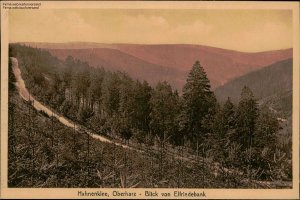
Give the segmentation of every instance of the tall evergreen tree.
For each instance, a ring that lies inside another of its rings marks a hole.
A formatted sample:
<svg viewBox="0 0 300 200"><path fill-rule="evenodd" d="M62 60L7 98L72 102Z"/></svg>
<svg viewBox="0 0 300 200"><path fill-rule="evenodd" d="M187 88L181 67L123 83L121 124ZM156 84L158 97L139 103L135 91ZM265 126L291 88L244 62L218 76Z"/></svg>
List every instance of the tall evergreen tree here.
<svg viewBox="0 0 300 200"><path fill-rule="evenodd" d="M226 119L226 123L225 130L228 131L229 129L233 129L235 126L235 109L234 105L229 97L228 98L223 107L224 118Z"/></svg>
<svg viewBox="0 0 300 200"><path fill-rule="evenodd" d="M136 137L140 142L144 141L147 134L149 133L150 129L149 125L150 121L150 114L151 110L150 101L152 89L146 81L142 82L141 84L138 80L135 85L136 85L134 92L134 109L132 115L133 122L133 126L136 130Z"/></svg>
<svg viewBox="0 0 300 200"><path fill-rule="evenodd" d="M235 115L234 106L231 101L229 97L222 107L219 107L218 105L215 117L213 121L213 134L212 141L209 142L213 144L214 156L214 157L218 159L217 161L223 164L226 162L226 158L228 157L228 149L230 144L232 144L230 139L231 134L234 133L235 123Z"/></svg>
<svg viewBox="0 0 300 200"><path fill-rule="evenodd" d="M97 114L99 114L99 108L101 103L102 89L102 84L105 74L105 73L104 69L92 69L91 68L92 72L90 75L90 85L88 89L88 98L89 106L93 111L96 103L97 108L98 106Z"/></svg>
<svg viewBox="0 0 300 200"><path fill-rule="evenodd" d="M255 146L259 148L264 148L266 147L274 150L276 146L276 134L278 131L280 127L278 121L275 117L270 111L267 107L263 107L260 112L256 122L255 133L254 135L256 139L255 142Z"/></svg>
<svg viewBox="0 0 300 200"><path fill-rule="evenodd" d="M254 133L255 129L256 120L258 116L259 113L257 101L254 97L254 96L251 90L246 85L242 90L241 97L240 101L238 105L236 119L237 137L237 141L241 144L243 149L251 147L253 140Z"/></svg>
<svg viewBox="0 0 300 200"><path fill-rule="evenodd" d="M159 136L161 140L163 140L169 137L173 134L177 132L176 127L177 127L176 118L178 114L178 103L179 105L178 98L178 94L174 93L173 92L171 86L166 82L158 83L151 97L150 103L151 105L151 110L150 117L151 119L150 124L153 135L154 134Z"/></svg>
<svg viewBox="0 0 300 200"><path fill-rule="evenodd" d="M133 96L135 87L134 86L134 81L127 76L129 75L124 74L120 74L119 99L120 97L119 105L118 114L116 117L118 118L117 129L122 138L126 139L124 140L128 140L131 138L132 134L132 129L133 125L132 114L133 114L135 105L134 104L134 100Z"/></svg>
<svg viewBox="0 0 300 200"><path fill-rule="evenodd" d="M274 168L281 168L281 172L278 174L282 174L283 169L284 170L289 168L286 165L286 154L281 155L281 159L276 159L277 155L280 151L278 147L279 142L277 136L280 127L278 121L274 115L270 111L268 107L263 107L260 111L259 115L257 119L256 124L254 136L255 140L253 141L253 145L255 148L254 154L255 158L252 162L252 166L261 171L260 174L260 178L264 179L274 175L279 172L274 172Z"/></svg>
<svg viewBox="0 0 300 200"><path fill-rule="evenodd" d="M108 115L111 116L118 111L119 107L120 97L119 91L119 87L120 81L118 76L114 73L110 74L107 74L104 78L103 82L102 83L102 89L103 93L102 98L102 102L103 108Z"/></svg>
<svg viewBox="0 0 300 200"><path fill-rule="evenodd" d="M157 141L160 146L160 154L159 165L160 179L163 176L164 154L165 145L172 135L176 134L178 130L177 128L178 122L177 124L176 118L178 114L178 94L173 92L171 86L166 82L161 82L157 84L157 85L152 95L150 100L151 108L150 118L151 118L150 124L151 130L158 140Z"/></svg>
<svg viewBox="0 0 300 200"><path fill-rule="evenodd" d="M206 73L201 65L199 61L196 61L193 67L188 76L187 81L183 89L183 105L182 122L182 126L183 130L190 140L201 139L205 131L202 125L202 120L212 111L213 111L216 104L216 100L214 95L210 88L210 83Z"/></svg>
<svg viewBox="0 0 300 200"><path fill-rule="evenodd" d="M71 83L72 79L72 74L74 70L75 65L74 58L72 56L68 56L65 60L65 66L63 70L62 77L63 75L63 79L67 86L69 87Z"/></svg>

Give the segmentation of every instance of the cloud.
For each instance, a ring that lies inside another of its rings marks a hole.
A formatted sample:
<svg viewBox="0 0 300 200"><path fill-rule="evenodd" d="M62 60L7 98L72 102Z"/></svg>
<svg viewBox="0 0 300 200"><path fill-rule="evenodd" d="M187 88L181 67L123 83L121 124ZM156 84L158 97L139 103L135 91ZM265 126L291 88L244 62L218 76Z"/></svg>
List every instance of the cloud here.
<svg viewBox="0 0 300 200"><path fill-rule="evenodd" d="M49 42L63 42L67 39L77 40L81 40L83 36L88 37L94 34L97 30L84 21L80 16L80 15L75 12L58 13L57 11L51 10L43 10L41 11L29 12L25 12L19 13L16 11L11 15L12 19L10 19L10 40L15 41L25 41L32 40L30 41Z"/></svg>
<svg viewBox="0 0 300 200"><path fill-rule="evenodd" d="M253 49L258 48L259 45L261 47L259 48L268 49L288 48L292 46L292 33L291 29L289 29L283 24L279 22L268 22L256 27L249 29L242 30L236 33L234 36L240 38L239 40L243 42L241 43L233 43L231 40L231 47L234 48L240 48L242 44L243 45ZM228 44L230 41L229 39Z"/></svg>
<svg viewBox="0 0 300 200"><path fill-rule="evenodd" d="M209 35L213 31L213 27L211 25L207 24L200 20L193 22L192 24L184 25L177 26L173 31L172 29L172 34L182 36L190 36L194 37L193 39L197 38L198 40L200 36L201 37L204 37Z"/></svg>
<svg viewBox="0 0 300 200"><path fill-rule="evenodd" d="M142 34L140 33L147 34L152 34L161 33L161 31L165 31L168 29L169 25L165 18L164 18L160 16L152 16L139 15L135 16L126 16L123 20L122 26L119 28L123 31L128 34L136 34L134 33Z"/></svg>
<svg viewBox="0 0 300 200"><path fill-rule="evenodd" d="M44 42L65 42L76 41L89 42L112 43L140 43L145 44L162 43L166 44L177 43L201 44L206 45L236 50L249 51L266 50L284 48L288 48L292 46L292 36L291 15L281 15L280 12L272 13L268 11L249 11L245 14L242 12L196 12L197 10L178 11L172 10L158 12L157 10L139 10L139 12L127 10L93 10L89 11L85 10L44 10L11 10L9 14L9 21L10 41L15 42L19 41Z"/></svg>
<svg viewBox="0 0 300 200"><path fill-rule="evenodd" d="M161 16L145 15L139 15L135 16L125 16L123 23L119 28L123 35L119 37L125 40L128 40L133 43L141 43L142 40L146 43L180 43L184 37L186 41L192 42L198 40L201 36L205 37L209 35L213 29L212 30L212 26L205 23L200 20L196 20L192 23L186 24L181 24L171 25L166 18Z"/></svg>

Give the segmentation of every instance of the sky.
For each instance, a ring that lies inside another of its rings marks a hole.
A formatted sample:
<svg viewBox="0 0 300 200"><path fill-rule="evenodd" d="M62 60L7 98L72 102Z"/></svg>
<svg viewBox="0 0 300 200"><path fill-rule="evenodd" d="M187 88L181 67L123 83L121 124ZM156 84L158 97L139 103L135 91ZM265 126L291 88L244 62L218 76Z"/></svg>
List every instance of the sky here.
<svg viewBox="0 0 300 200"><path fill-rule="evenodd" d="M84 9L61 9L19 10L9 10L9 42L44 42L53 43L76 42L119 43L146 44L197 44L210 46L247 52L253 52L291 48L293 43L292 40L292 10L235 10L173 9L156 10L154 9Z"/></svg>

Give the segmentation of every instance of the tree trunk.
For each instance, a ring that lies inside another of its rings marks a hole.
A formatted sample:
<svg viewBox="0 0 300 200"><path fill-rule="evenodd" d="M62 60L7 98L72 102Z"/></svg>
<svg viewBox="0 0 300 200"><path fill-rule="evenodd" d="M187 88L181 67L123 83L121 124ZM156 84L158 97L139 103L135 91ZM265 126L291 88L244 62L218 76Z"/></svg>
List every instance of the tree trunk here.
<svg viewBox="0 0 300 200"><path fill-rule="evenodd" d="M204 173L206 171L204 169L205 163L204 159L205 155L204 157L205 151L205 149L203 145L202 154L202 173L203 171L202 176L202 182L204 187L205 183L204 185L205 177Z"/></svg>
<svg viewBox="0 0 300 200"><path fill-rule="evenodd" d="M87 141L87 163L88 177L89 179L90 171L90 165L89 167L90 163L89 164L90 160L89 162L90 150L90 136L87 132L87 138L88 136Z"/></svg>

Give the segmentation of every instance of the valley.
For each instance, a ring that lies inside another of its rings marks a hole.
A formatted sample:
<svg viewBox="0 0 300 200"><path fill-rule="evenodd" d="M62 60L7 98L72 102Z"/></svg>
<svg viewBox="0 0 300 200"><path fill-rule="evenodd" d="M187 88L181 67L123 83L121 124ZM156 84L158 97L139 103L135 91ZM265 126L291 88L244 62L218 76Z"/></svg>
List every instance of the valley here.
<svg viewBox="0 0 300 200"><path fill-rule="evenodd" d="M153 77L157 72L156 64L147 65L142 59L136 64L136 57L128 55L121 59L111 59L116 51L100 49L92 50L105 58L105 66L97 67L92 66L85 60L88 50L84 49L65 51L39 49L13 44L11 50L10 68L12 76L10 83L10 137L11 155L10 160L11 172L18 170L10 175L10 187L161 187L242 188L291 188L291 138L282 142L279 136L289 135L290 129L281 126L291 126L290 122L283 124L278 123L279 118L285 120L290 114L284 103L288 105L290 92L285 97L280 95L290 90L288 86L290 75L283 66L290 66L291 60L282 61L268 67L257 70L251 73L260 73L260 71L271 70L276 76L265 81L273 82L275 78L283 77L287 84L273 96L269 93L264 100L256 101L257 91L250 83L258 81L243 82L238 90L242 93L238 102L230 92L223 92L234 99L232 103L229 98L225 103L215 97L201 62L195 61L181 93L173 86L174 70L168 69L172 72L169 80L165 80L166 73L149 83L142 78L134 79L125 67L121 73L117 67L131 59L127 66L145 66L140 69L146 74L148 69L153 69ZM245 119L251 118L255 124L255 129L245 130L250 127L243 124ZM49 177L43 175L44 180L38 180L47 165L53 175ZM23 161L32 167L26 173L15 166L24 165ZM189 97L200 91L201 101ZM263 108L263 104L275 109L279 114ZM254 143L249 143L246 138L255 138ZM196 83L203 88L192 89ZM70 176L77 172L76 181ZM193 105L199 112L192 113ZM191 122L198 118L201 124ZM59 54L58 58L53 55L53 51ZM195 127L189 130L188 123ZM26 116L28 122L20 120ZM67 172L65 176L60 175L63 171ZM26 148L26 156L21 149ZM254 110L247 110L253 105ZM249 75L259 77L265 75ZM20 97L15 93L18 89ZM189 117L191 112L195 117ZM238 156L241 151L244 156ZM270 164L275 170L270 170ZM271 145L268 141L275 141ZM95 64L100 60L96 58ZM25 160L19 160L23 156ZM264 87L268 91L272 91Z"/></svg>
<svg viewBox="0 0 300 200"><path fill-rule="evenodd" d="M88 62L92 67L103 67L108 70L117 71L124 71L134 78L147 81L153 86L160 81L166 80L176 89L181 92L190 68L196 60L200 60L202 65L204 66L213 89L218 87L237 77L279 61L292 58L292 49L288 49L273 51L253 53L240 52L217 48L199 45L183 45L179 44L169 45L146 45L124 44L109 44L87 43L23 43L30 46L48 50L53 55L63 60L68 56Z"/></svg>

